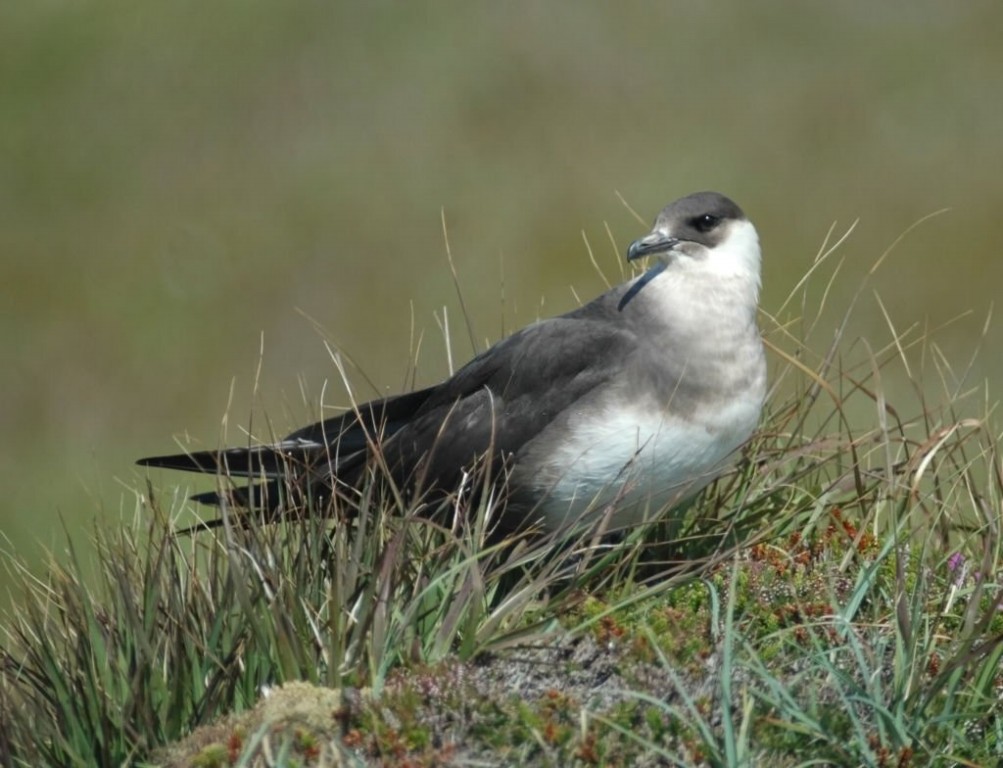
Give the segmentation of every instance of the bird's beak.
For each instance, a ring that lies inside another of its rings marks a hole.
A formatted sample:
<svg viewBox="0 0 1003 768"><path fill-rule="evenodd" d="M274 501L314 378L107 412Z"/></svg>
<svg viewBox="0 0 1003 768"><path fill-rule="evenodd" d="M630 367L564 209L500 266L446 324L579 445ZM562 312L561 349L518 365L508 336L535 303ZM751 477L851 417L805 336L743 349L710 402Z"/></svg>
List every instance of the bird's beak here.
<svg viewBox="0 0 1003 768"><path fill-rule="evenodd" d="M632 261L651 254L665 253L673 249L680 241L678 238L656 231L646 236L635 241L629 246L627 253L627 260Z"/></svg>

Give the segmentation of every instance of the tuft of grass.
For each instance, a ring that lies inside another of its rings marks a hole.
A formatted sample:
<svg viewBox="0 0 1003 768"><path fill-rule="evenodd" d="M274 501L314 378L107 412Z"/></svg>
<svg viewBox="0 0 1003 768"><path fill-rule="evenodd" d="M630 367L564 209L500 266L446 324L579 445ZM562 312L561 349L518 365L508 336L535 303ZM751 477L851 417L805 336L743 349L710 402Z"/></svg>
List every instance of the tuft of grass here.
<svg viewBox="0 0 1003 768"><path fill-rule="evenodd" d="M997 765L1003 756L1001 538L1003 478L989 399L951 366L929 332L890 329L890 341L879 347L845 341L850 312L822 353L812 351L829 287L815 300L810 291L842 239L824 245L811 272L781 308L767 336L779 362L769 412L736 467L685 509L612 537L597 530L501 537L493 532L501 488L475 472L451 499L433 506L382 492L378 470L354 508L302 509L271 525L227 513L220 529L178 536L185 505L164 506L151 487L137 497L136 515L120 529L94 532L99 572L91 579L74 556L37 579L12 552L3 561L23 593L0 625L0 763L7 765L109 766L450 765L799 765ZM897 366L913 385L912 402L890 397L883 383ZM925 372L932 368L944 392L933 404ZM981 396L980 416L971 416L973 396Z"/></svg>

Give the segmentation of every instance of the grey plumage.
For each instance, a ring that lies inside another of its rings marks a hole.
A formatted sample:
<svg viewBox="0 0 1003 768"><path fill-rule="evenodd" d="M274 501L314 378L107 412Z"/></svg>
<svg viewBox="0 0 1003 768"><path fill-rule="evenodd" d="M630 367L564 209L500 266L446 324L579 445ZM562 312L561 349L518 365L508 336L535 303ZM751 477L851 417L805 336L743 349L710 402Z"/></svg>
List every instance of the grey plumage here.
<svg viewBox="0 0 1003 768"><path fill-rule="evenodd" d="M716 193L698 193L672 203L660 213L650 234L631 245L628 259L652 256L658 259L645 275L616 287L572 312L527 326L474 358L451 378L434 387L365 404L354 411L296 431L278 445L140 459L142 465L268 479L251 496L239 491L229 500L268 507L277 503L279 484L290 482L320 501L336 492L348 496L363 484L377 445L392 479L401 488L446 493L456 490L464 470L487 453L496 477L506 474L508 500L502 525L511 529L534 521L555 529L580 518L592 519L607 503L616 502L615 525L630 525L694 493L713 479L756 426L765 391L765 359L755 320L759 283L759 244L755 230L735 203ZM195 498L212 504L220 500L213 493Z"/></svg>

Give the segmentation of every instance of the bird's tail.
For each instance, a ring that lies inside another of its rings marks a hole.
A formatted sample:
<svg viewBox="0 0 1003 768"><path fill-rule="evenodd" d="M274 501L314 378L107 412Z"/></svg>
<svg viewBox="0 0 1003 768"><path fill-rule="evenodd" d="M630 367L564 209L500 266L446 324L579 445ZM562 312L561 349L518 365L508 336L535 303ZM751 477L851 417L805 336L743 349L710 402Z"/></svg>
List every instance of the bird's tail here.
<svg viewBox="0 0 1003 768"><path fill-rule="evenodd" d="M276 444L221 450L203 451L143 458L136 463L143 466L238 477L278 478L287 474L291 468L306 467L320 455L324 454L324 446L313 441L297 440L287 440Z"/></svg>

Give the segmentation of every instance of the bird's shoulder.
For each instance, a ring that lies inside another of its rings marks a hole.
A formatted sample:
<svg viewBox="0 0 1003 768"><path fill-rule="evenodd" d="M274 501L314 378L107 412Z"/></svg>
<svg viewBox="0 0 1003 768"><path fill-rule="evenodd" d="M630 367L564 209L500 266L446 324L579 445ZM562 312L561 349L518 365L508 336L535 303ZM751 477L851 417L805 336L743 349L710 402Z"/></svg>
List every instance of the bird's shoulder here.
<svg viewBox="0 0 1003 768"><path fill-rule="evenodd" d="M590 378L595 383L613 374L621 361L630 354L635 344L632 330L623 325L609 322L606 318L588 309L587 305L566 314L537 321L504 338L476 356L452 377L438 386L424 405L430 407L443 402L452 402L477 393L487 388L497 395L526 392L552 386L560 386L572 379ZM594 364L601 358L603 365Z"/></svg>
<svg viewBox="0 0 1003 768"><path fill-rule="evenodd" d="M366 402L337 416L307 426L289 435L285 442L301 442L326 445L340 439L342 447L365 448L365 433L393 434L423 415L430 415L443 409L480 408L486 398L501 406L505 401L528 400L549 389L563 389L572 397L583 394L603 384L623 366L631 354L636 354L637 340L634 332L616 309L617 293L616 289L564 314L536 321L505 337L474 357L452 376L438 384L419 390Z"/></svg>

